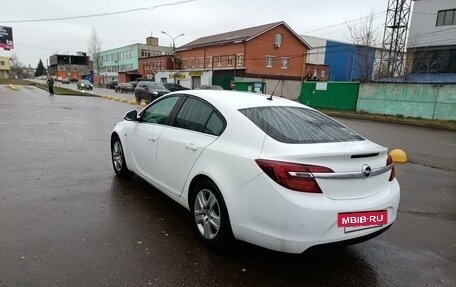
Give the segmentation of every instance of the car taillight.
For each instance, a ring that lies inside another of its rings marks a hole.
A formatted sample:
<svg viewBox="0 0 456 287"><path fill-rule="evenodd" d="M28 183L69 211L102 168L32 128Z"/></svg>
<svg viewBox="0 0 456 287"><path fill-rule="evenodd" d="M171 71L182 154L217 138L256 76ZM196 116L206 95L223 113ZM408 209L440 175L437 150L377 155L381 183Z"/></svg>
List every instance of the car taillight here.
<svg viewBox="0 0 456 287"><path fill-rule="evenodd" d="M391 173L389 179L389 181L392 181L395 177L395 169L393 161L391 156L389 154L388 156L386 165L388 165L386 166L392 165Z"/></svg>
<svg viewBox="0 0 456 287"><path fill-rule="evenodd" d="M331 169L323 166L307 165L285 162L261 159L257 159L256 162L259 166L268 176L279 184L289 189L302 192L317 193L322 193L320 188L313 175L313 173L331 173L335 172Z"/></svg>

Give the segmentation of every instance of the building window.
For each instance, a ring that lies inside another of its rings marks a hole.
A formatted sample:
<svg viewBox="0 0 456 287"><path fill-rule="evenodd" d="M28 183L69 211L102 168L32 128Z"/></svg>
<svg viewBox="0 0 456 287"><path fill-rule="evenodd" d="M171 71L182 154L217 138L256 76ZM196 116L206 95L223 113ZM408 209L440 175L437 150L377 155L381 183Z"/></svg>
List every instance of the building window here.
<svg viewBox="0 0 456 287"><path fill-rule="evenodd" d="M3 66L5 65L5 62L4 61L0 61L0 65Z"/></svg>
<svg viewBox="0 0 456 287"><path fill-rule="evenodd" d="M227 57L227 66L233 66L233 55L232 57L231 55Z"/></svg>
<svg viewBox="0 0 456 287"><path fill-rule="evenodd" d="M240 54L236 55L236 65L239 66L243 66L243 54Z"/></svg>
<svg viewBox="0 0 456 287"><path fill-rule="evenodd" d="M218 56L217 59L217 66L221 66L222 61L222 57L220 56Z"/></svg>
<svg viewBox="0 0 456 287"><path fill-rule="evenodd" d="M321 70L321 78L325 78L325 70Z"/></svg>
<svg viewBox="0 0 456 287"><path fill-rule="evenodd" d="M288 69L289 62L289 58L281 58L281 68L284 69Z"/></svg>
<svg viewBox="0 0 456 287"><path fill-rule="evenodd" d="M185 57L182 62L183 62L183 67L184 69L187 68L187 60Z"/></svg>
<svg viewBox="0 0 456 287"><path fill-rule="evenodd" d="M203 67L204 65L204 59L205 58L201 57L199 59L199 67Z"/></svg>
<svg viewBox="0 0 456 287"><path fill-rule="evenodd" d="M274 57L272 56L266 56L266 67L272 68L274 63Z"/></svg>
<svg viewBox="0 0 456 287"><path fill-rule="evenodd" d="M207 60L207 66L210 67L212 66L212 57L208 57Z"/></svg>
<svg viewBox="0 0 456 287"><path fill-rule="evenodd" d="M144 57L149 57L150 55L150 51L145 50L141 50L141 56Z"/></svg>
<svg viewBox="0 0 456 287"><path fill-rule="evenodd" d="M449 10L444 10L438 11L436 25L437 26L456 25L456 9L451 9Z"/></svg>
<svg viewBox="0 0 456 287"><path fill-rule="evenodd" d="M191 67L193 68L195 65L195 59L193 58L191 58Z"/></svg>
<svg viewBox="0 0 456 287"><path fill-rule="evenodd" d="M279 34L275 34L275 39L274 43L276 47L280 47L282 45L283 39L283 34L277 33Z"/></svg>

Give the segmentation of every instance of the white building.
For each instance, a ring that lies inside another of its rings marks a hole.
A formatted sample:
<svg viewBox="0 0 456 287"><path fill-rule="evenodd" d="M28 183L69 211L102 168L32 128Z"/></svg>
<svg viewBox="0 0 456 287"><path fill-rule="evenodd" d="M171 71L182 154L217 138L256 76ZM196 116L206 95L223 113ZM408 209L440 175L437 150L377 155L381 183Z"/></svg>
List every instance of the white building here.
<svg viewBox="0 0 456 287"><path fill-rule="evenodd" d="M410 29L407 47L412 63L411 73L456 73L456 0L413 0L413 8L411 16Z"/></svg>
<svg viewBox="0 0 456 287"><path fill-rule="evenodd" d="M324 65L325 63L325 58L327 42L327 39L310 36L304 35L300 35L300 37L306 41L311 47L311 50L308 52L307 63L317 64L320 65Z"/></svg>

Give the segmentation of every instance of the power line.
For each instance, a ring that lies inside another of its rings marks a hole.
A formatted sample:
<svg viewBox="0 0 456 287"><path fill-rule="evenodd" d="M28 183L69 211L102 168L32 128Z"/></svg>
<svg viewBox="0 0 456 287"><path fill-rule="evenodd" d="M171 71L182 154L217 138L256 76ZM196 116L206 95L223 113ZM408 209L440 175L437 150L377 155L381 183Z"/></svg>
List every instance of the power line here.
<svg viewBox="0 0 456 287"><path fill-rule="evenodd" d="M348 24L349 23L360 21L367 18L379 15L386 13L386 10L373 14L363 17L356 19L351 20L343 22L343 23L336 24L329 26L313 30L302 33L302 34L306 34L315 32L319 31L324 30L335 27Z"/></svg>
<svg viewBox="0 0 456 287"><path fill-rule="evenodd" d="M0 20L0 23L26 23L41 22L58 21L67 20L82 19L89 18L115 15L128 13L147 10L153 10L160 7L180 5L186 3L195 1L197 0L186 0L182 1L176 2L156 5L155 6L138 8L126 10L111 12L92 14L88 15L84 15L65 17L38 19L14 20Z"/></svg>

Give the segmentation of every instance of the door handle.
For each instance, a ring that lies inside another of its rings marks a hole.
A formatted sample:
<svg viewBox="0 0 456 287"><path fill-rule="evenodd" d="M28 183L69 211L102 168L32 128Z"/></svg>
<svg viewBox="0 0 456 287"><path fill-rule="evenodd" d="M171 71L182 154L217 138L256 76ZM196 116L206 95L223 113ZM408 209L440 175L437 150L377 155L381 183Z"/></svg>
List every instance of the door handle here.
<svg viewBox="0 0 456 287"><path fill-rule="evenodd" d="M196 151L198 148L195 144L191 143L187 144L186 144L185 148L193 151Z"/></svg>
<svg viewBox="0 0 456 287"><path fill-rule="evenodd" d="M148 138L148 141L156 142L157 138L155 136L149 135L151 136L148 136L147 140Z"/></svg>

